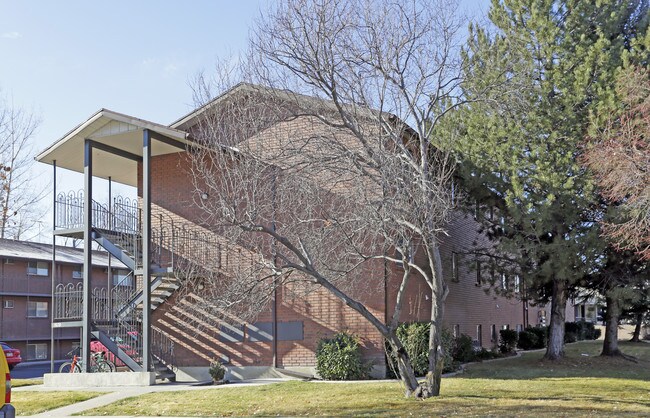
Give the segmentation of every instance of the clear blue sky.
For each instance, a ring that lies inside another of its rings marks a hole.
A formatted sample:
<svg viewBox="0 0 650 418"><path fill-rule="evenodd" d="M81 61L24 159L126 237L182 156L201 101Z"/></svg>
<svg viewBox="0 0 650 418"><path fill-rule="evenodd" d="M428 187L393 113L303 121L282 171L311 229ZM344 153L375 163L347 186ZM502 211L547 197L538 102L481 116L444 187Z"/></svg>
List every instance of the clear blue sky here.
<svg viewBox="0 0 650 418"><path fill-rule="evenodd" d="M192 109L192 94L188 84L193 75L202 70L209 71L218 56L222 57L237 53L245 46L250 25L271 0L193 0L189 1L153 0L112 0L108 1L76 0L0 0L0 93L21 107L31 109L43 119L35 138L35 151L42 150L101 108L106 108L167 125ZM57 183L60 189L82 188L82 177L61 175ZM487 9L486 0L463 0L463 4L474 15L483 15ZM35 175L43 179L51 179L51 168L42 164L36 164Z"/></svg>

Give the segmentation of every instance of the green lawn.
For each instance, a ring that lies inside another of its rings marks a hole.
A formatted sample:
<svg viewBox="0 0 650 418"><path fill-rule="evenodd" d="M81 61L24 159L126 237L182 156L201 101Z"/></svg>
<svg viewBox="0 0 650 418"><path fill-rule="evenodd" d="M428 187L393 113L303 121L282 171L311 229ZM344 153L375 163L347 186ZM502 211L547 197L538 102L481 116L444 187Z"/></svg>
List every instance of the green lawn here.
<svg viewBox="0 0 650 418"><path fill-rule="evenodd" d="M639 356L639 363L595 357L599 350L599 342L585 342L567 346L567 358L559 363L540 362L543 353L528 353L518 358L469 366L467 372L456 377L444 379L441 397L418 401L404 399L398 383L350 383L338 384L314 382L291 382L264 386L241 388L227 388L157 393L126 399L111 405L86 412L87 415L175 415L179 416L288 415L366 416L371 415L408 416L505 416L621 416L650 416L650 344L623 344L624 352Z"/></svg>
<svg viewBox="0 0 650 418"><path fill-rule="evenodd" d="M36 391L22 391L20 392L12 392L12 405L15 407L17 415L32 415L86 400L106 393L104 392L89 392L57 391L46 392Z"/></svg>
<svg viewBox="0 0 650 418"><path fill-rule="evenodd" d="M41 379L12 379L12 386L13 388L25 386L39 385L43 384L43 380Z"/></svg>

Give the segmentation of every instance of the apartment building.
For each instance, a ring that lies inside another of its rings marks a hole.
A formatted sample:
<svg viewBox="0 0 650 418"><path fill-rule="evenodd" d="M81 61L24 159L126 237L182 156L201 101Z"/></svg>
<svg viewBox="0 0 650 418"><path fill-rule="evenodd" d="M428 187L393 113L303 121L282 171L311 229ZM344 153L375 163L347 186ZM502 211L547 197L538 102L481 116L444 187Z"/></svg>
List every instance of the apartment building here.
<svg viewBox="0 0 650 418"><path fill-rule="evenodd" d="M57 167L84 173L84 194L60 193L55 204L55 235L78 238L97 243L128 268L131 286L106 290L111 296L102 298L89 280L83 283L83 306L55 324L65 322L81 328L81 344L86 347L92 338L97 338L135 372L165 372L167 376L202 377L210 360L217 357L226 363L233 378L260 375L271 369L291 369L313 372L317 341L344 329L360 336L366 358L374 363L378 377L385 368L384 345L380 334L367 320L326 291L318 290L297 299L288 289L279 289L270 306L253 321L245 321L224 313L228 320L210 317L200 310L207 292L182 292L184 280L189 279L179 264L189 261L206 269L215 269L225 278L246 258L246 250L229 244L220 235L200 224L201 214L194 202L189 153L193 152L193 137L197 124L204 113L217 110L238 93L246 94L253 86L240 84L214 101L167 126L104 109L100 110L37 156L38 161ZM530 306L519 298L506 298L490 291L480 266L472 267L472 243L477 236L475 221L463 214L457 214L449 227L449 237L443 240L441 249L449 292L445 306L444 324L455 333L471 335L478 345L488 348L495 347L499 328L517 329L544 322L547 313L543 307ZM378 319L391 315L400 275L399 267L384 268L381 262L367 264L365 274L371 286L355 295ZM408 285L403 321L429 320L430 292L422 279L414 279ZM131 186L137 190L137 200L116 198L106 206L93 201L92 179L96 177ZM523 291L515 277L502 282L517 296ZM90 253L83 254L84 266L89 266ZM297 118L289 123L307 123Z"/></svg>
<svg viewBox="0 0 650 418"><path fill-rule="evenodd" d="M53 309L53 276L54 278L54 289L67 290L72 296L83 279L83 249L60 246L56 247L57 260L54 276L52 272L52 245L41 243L4 239L0 239L0 303L2 307L0 311L0 339L15 348L20 349L23 361L38 360L47 360L51 358L52 338L54 336L54 359L61 359L74 347L79 345L80 337L79 330L70 328L55 328L52 335L52 320L57 313ZM93 251L92 283L99 288L108 288L109 257L107 252ZM120 274L124 274L113 261L112 274L118 279Z"/></svg>

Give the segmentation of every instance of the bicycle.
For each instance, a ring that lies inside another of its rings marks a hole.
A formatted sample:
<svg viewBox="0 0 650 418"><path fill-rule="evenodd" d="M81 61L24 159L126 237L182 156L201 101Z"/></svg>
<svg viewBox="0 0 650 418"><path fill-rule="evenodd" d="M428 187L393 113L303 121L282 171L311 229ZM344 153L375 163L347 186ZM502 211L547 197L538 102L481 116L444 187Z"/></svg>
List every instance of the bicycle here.
<svg viewBox="0 0 650 418"><path fill-rule="evenodd" d="M90 372L114 372L116 368L115 364L106 358L106 353L102 351L91 353L91 365ZM63 363L59 369L59 373L80 373L83 371L81 358L79 357L80 347L67 353L68 356L72 356L72 361Z"/></svg>

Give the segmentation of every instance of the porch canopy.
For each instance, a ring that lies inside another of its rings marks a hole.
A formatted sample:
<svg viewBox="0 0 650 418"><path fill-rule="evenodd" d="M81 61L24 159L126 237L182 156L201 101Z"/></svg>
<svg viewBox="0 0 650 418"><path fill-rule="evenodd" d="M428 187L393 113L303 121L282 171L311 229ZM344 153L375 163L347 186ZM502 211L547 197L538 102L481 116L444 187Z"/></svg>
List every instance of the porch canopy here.
<svg viewBox="0 0 650 418"><path fill-rule="evenodd" d="M56 166L82 173L84 172L84 143L86 139L93 141L93 176L107 179L131 186L137 186L137 175L138 161L142 161L143 151L143 130L149 130L151 140L151 156L156 156L184 151L189 141L187 132L104 109L101 109L84 122L36 156L36 160L48 164L53 164L56 160Z"/></svg>

